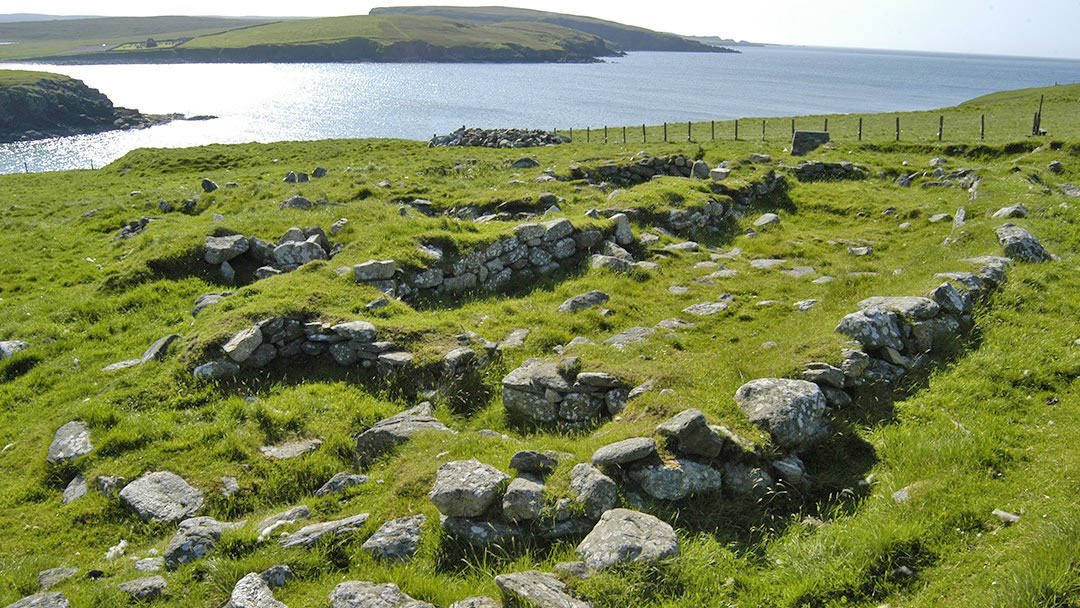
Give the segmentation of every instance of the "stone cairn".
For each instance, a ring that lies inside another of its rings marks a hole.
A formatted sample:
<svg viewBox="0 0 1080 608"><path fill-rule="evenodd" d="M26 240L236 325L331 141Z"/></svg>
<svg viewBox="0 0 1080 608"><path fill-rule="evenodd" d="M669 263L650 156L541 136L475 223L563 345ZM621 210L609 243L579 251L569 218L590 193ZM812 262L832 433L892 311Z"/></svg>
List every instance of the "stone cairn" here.
<svg viewBox="0 0 1080 608"><path fill-rule="evenodd" d="M486 129L472 128L467 129L463 127L448 135L442 136L435 135L429 143L429 147L444 147L459 146L501 148L516 148L535 147L568 143L571 141L569 137L558 135L553 132L538 130L508 129Z"/></svg>
<svg viewBox="0 0 1080 608"><path fill-rule="evenodd" d="M194 377L202 379L219 379L236 375L242 368L255 369L263 368L275 360L300 356L318 357L327 354L340 366L360 365L365 368L374 368L383 373L391 373L412 363L413 355L400 350L392 341L378 341L376 328L367 321L354 321L336 324L316 322L304 322L295 319L269 318L238 332L223 345L222 349L227 358L202 364L194 369Z"/></svg>
<svg viewBox="0 0 1080 608"><path fill-rule="evenodd" d="M276 243L266 241L254 236L232 235L216 237L211 235L205 238L204 262L218 267L221 274L230 283L235 280L235 271L231 263L239 258L259 265L254 274L256 279L262 279L292 271L311 261L332 259L341 249L341 244L332 247L325 232L318 225L302 229L292 226Z"/></svg>
<svg viewBox="0 0 1080 608"><path fill-rule="evenodd" d="M370 284L390 296L405 300L440 293L457 293L477 289L492 291L500 289L513 279L525 280L550 273L577 262L582 254L595 248L604 241L605 233L597 229L577 230L568 219L562 218L546 222L520 224L514 228L513 234L492 242L484 249L475 250L455 260L443 259L441 265L406 272L393 260L370 260L352 268L356 282Z"/></svg>

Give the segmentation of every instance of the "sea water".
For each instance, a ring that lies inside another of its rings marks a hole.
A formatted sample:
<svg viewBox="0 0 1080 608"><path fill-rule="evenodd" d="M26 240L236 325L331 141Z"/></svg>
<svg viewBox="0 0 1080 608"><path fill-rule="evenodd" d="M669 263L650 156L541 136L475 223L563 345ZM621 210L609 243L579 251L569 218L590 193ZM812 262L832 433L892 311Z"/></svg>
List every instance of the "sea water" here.
<svg viewBox="0 0 1080 608"><path fill-rule="evenodd" d="M0 145L0 173L101 167L135 148L333 138L385 137L424 140L464 126L560 129L734 119L747 116L786 116L821 113L861 113L934 109L995 91L1080 81L1080 61L1030 58L772 46L743 48L740 54L640 52L591 64L202 64L81 66L5 65L1 67L54 71L78 78L109 96L115 104L145 112L217 116L209 121L179 121L151 128Z"/></svg>

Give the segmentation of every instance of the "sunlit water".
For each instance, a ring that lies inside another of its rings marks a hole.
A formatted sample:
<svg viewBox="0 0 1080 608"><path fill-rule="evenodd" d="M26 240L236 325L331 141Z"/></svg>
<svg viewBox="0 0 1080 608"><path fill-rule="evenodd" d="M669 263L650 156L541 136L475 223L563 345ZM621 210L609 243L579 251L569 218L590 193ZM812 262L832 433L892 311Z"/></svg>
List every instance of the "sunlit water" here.
<svg viewBox="0 0 1080 608"><path fill-rule="evenodd" d="M116 104L146 112L218 116L206 122L177 122L148 129L0 145L0 173L99 167L138 147L183 147L207 144L364 137L391 137L423 140L465 126L561 129L686 121L724 120L745 116L780 116L816 113L871 112L927 109L946 106L993 91L1080 81L1080 61L798 48L748 48L741 54L638 53L596 64L206 64L78 66L2 66L52 70L78 78L108 95Z"/></svg>

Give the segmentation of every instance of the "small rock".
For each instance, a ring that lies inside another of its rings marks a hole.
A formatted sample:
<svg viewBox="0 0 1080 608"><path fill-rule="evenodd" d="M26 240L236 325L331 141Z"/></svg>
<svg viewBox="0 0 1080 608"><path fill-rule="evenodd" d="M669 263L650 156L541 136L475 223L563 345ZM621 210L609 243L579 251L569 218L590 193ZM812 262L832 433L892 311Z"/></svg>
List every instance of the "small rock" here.
<svg viewBox="0 0 1080 608"><path fill-rule="evenodd" d="M339 493L350 487L366 484L369 480L369 477L365 475L351 474L347 472L339 472L319 488L315 493L315 497L322 497L331 494Z"/></svg>
<svg viewBox="0 0 1080 608"><path fill-rule="evenodd" d="M371 536L364 542L361 548L371 553L375 558L383 560L407 561L413 557L419 546L422 528L428 518L421 514L412 516L402 517L386 522Z"/></svg>
<svg viewBox="0 0 1080 608"><path fill-rule="evenodd" d="M509 480L509 476L489 465L484 464L475 460L447 462L438 468L434 486L428 496L442 514L451 517L480 517L494 501L502 484Z"/></svg>
<svg viewBox="0 0 1080 608"><path fill-rule="evenodd" d="M167 583L163 577L158 575L137 579L119 584L118 588L129 595L134 599L138 601L148 601L156 599L164 592L167 587Z"/></svg>

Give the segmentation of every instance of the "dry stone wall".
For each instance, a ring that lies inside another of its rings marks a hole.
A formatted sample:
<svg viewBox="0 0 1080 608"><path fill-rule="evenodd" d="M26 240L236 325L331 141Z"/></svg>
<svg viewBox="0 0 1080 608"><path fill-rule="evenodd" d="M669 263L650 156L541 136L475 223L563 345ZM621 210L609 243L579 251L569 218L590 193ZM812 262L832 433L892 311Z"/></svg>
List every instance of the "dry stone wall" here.
<svg viewBox="0 0 1080 608"><path fill-rule="evenodd" d="M517 225L510 234L492 242L485 248L476 250L452 260L444 258L439 266L407 270L393 260L373 260L354 266L353 273L356 281L374 286L385 293L403 300L409 300L446 293L453 294L476 290L495 291L504 287L512 280L527 280L578 264L584 255L602 244L608 231L614 233L616 225L605 231L597 229L578 230L568 219L560 218L540 223L525 223ZM625 217L620 220L614 218L617 226L626 221Z"/></svg>

